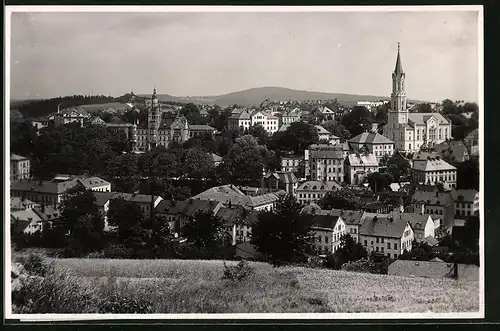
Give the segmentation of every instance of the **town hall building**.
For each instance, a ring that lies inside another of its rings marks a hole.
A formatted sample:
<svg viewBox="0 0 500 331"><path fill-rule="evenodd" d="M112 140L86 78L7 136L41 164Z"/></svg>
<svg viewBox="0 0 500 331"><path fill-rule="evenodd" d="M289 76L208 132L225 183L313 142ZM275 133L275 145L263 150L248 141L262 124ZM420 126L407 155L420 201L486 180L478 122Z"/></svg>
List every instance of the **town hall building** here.
<svg viewBox="0 0 500 331"><path fill-rule="evenodd" d="M405 81L405 74L402 67L402 63L400 55L400 48L398 42L398 51L395 69L392 75L392 82L391 105L388 116L388 121L383 130L383 135L394 142L396 150L407 152L414 152L419 150L422 146L427 147L431 147L444 141L451 138L451 123L439 113L410 113L407 106L407 98L404 85Z"/></svg>

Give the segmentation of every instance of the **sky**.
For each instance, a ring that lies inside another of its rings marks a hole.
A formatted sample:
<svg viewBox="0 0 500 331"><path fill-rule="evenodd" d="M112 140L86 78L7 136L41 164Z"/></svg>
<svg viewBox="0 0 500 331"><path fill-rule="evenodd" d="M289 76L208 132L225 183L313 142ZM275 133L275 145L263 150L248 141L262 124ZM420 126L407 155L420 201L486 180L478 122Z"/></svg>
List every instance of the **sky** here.
<svg viewBox="0 0 500 331"><path fill-rule="evenodd" d="M63 12L11 13L11 98L45 98L77 94L100 94L118 96L133 91L137 94L150 93L155 85L158 92L178 96L198 96L219 95L260 86L276 86L309 91L389 96L391 91L391 75L395 65L398 41L400 42L403 68L406 74L405 88L409 99L440 101L447 98L454 100L478 101L478 13L473 11L436 12L215 12L87 13Z"/></svg>

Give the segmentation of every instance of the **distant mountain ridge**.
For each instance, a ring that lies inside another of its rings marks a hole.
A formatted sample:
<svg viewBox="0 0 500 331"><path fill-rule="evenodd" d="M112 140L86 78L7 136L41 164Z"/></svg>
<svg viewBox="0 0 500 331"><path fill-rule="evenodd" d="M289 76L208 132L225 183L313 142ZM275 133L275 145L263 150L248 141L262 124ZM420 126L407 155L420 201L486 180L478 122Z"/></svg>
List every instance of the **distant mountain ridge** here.
<svg viewBox="0 0 500 331"><path fill-rule="evenodd" d="M280 87L270 86L253 88L216 96L204 96L178 97L167 94L157 94L160 101L190 102L204 104L217 104L221 106L229 106L235 104L246 106L260 105L266 98L272 101L277 100L284 101L288 100L295 101L318 100L338 99L341 104L349 105L353 105L360 101L370 101L389 100L390 98L386 96L362 95L342 93L333 93L321 92L298 90ZM138 94L139 96L144 97L152 96L149 94Z"/></svg>

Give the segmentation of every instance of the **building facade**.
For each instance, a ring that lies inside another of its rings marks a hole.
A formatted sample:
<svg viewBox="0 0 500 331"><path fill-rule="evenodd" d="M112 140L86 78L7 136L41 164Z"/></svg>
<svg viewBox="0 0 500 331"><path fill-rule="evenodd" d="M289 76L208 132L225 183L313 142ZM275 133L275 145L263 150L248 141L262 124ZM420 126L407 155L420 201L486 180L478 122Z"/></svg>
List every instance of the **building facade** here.
<svg viewBox="0 0 500 331"><path fill-rule="evenodd" d="M452 189L450 193L455 204L455 219L464 219L469 216L477 215L479 211L479 192L475 190L458 190Z"/></svg>
<svg viewBox="0 0 500 331"><path fill-rule="evenodd" d="M311 145L308 150L306 150L305 164L306 168L306 176L310 175L311 180L316 181L335 181L339 183L344 183L344 156L342 146L338 145Z"/></svg>
<svg viewBox="0 0 500 331"><path fill-rule="evenodd" d="M340 248L341 241L341 237L346 234L346 224L340 216L324 215L313 215L313 225L311 226L311 230L314 234L316 239L315 244L318 254L332 254Z"/></svg>
<svg viewBox="0 0 500 331"><path fill-rule="evenodd" d="M451 123L439 113L410 113L408 109L407 98L405 90L405 74L403 70L398 42L398 51L395 69L392 75L391 107L388 116L388 123L384 126L383 135L393 141L397 150L409 152L413 152L418 150L423 146L432 146L451 138Z"/></svg>
<svg viewBox="0 0 500 331"><path fill-rule="evenodd" d="M10 159L10 179L11 181L15 180L28 179L31 177L30 160L26 157L15 154L11 154Z"/></svg>
<svg viewBox="0 0 500 331"><path fill-rule="evenodd" d="M348 141L349 146L352 151L356 152L360 152L365 150L372 154L379 160L386 156L392 156L394 152L394 142L381 135L377 133L369 133L365 132L355 137Z"/></svg>
<svg viewBox="0 0 500 331"><path fill-rule="evenodd" d="M302 204L307 204L312 202L317 203L329 192L334 190L338 190L342 189L342 186L335 182L331 181L308 181L299 185L296 191L297 193L297 201Z"/></svg>
<svg viewBox="0 0 500 331"><path fill-rule="evenodd" d="M376 157L372 154L361 154L357 153L348 155L346 163L346 171L348 183L355 185L361 185L364 181L365 177L371 174L379 171L379 164Z"/></svg>
<svg viewBox="0 0 500 331"><path fill-rule="evenodd" d="M457 175L457 169L445 161L440 157L436 155L423 152L415 153L412 161L413 181L420 184L435 185L439 183L443 184L444 188L448 190L456 187Z"/></svg>

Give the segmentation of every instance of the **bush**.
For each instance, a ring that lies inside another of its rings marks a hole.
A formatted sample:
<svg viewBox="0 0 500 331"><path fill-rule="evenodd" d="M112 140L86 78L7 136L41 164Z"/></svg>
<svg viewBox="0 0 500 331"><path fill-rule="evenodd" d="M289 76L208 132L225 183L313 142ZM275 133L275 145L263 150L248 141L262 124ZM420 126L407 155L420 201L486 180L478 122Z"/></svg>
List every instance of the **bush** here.
<svg viewBox="0 0 500 331"><path fill-rule="evenodd" d="M36 254L31 254L22 260L23 269L29 274L35 276L39 276L44 277L52 269L52 265L46 262L46 257L42 255Z"/></svg>
<svg viewBox="0 0 500 331"><path fill-rule="evenodd" d="M225 262L224 264L223 279L227 279L235 281L240 281L246 278L254 273L254 271L247 261L243 260L242 260L235 266L227 266Z"/></svg>
<svg viewBox="0 0 500 331"><path fill-rule="evenodd" d="M347 271L367 273L378 274L387 274L388 267L392 262L392 260L385 258L381 259L380 262L374 262L372 259L366 258L359 259L361 260L346 263L342 265L341 270Z"/></svg>

